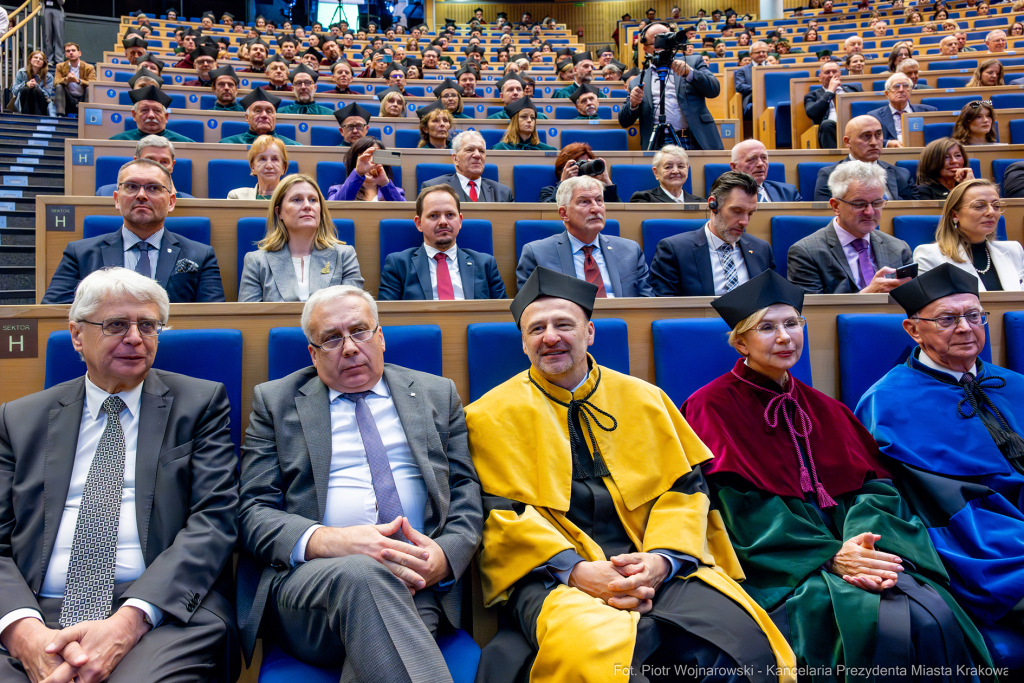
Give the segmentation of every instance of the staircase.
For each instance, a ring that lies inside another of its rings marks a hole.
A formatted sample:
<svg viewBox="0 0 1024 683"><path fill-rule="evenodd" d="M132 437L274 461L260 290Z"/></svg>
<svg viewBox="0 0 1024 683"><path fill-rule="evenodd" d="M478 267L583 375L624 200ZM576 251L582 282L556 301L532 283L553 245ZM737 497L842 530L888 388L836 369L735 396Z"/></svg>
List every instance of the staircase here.
<svg viewBox="0 0 1024 683"><path fill-rule="evenodd" d="M35 282L35 196L40 195L64 195L64 140L78 136L77 120L5 113L0 115L0 305L34 304L36 299Z"/></svg>

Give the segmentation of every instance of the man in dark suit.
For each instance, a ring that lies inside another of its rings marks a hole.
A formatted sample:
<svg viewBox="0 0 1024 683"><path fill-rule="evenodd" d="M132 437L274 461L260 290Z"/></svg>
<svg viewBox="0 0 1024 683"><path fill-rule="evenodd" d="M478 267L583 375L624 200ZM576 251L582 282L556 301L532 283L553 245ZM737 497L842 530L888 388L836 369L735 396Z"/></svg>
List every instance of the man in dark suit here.
<svg viewBox="0 0 1024 683"><path fill-rule="evenodd" d="M885 201L886 174L883 168L873 164L857 161L848 161L837 168L828 180L831 191L830 204L835 214L833 221L821 229L795 243L788 251L787 278L809 293L861 293L888 292L911 278L896 279L890 277L899 267L913 263L912 253L906 242L881 232L878 227Z"/></svg>
<svg viewBox="0 0 1024 683"><path fill-rule="evenodd" d="M880 167L885 171L886 181L883 197L887 200L902 200L911 201L915 199L916 185L914 178L909 171L880 160L884 136L881 124L874 116L863 115L851 119L845 128L844 144L849 150L849 156L835 164L819 169L815 185L814 201L827 201L832 197L829 180L832 173L849 161L860 161Z"/></svg>
<svg viewBox="0 0 1024 683"><path fill-rule="evenodd" d="M743 118L750 119L752 115L747 110L752 101L752 68L756 65L762 65L766 61L769 50L768 44L762 41L756 41L750 47L749 55L752 62L734 71L734 90L742 95Z"/></svg>
<svg viewBox="0 0 1024 683"><path fill-rule="evenodd" d="M86 375L0 406L0 547L0 640L8 655L0 658L0 682L59 680L127 682L164 680L233 681L238 676L237 644L230 561L236 543L238 494L235 450L229 434L229 402L224 385L151 368L169 309L167 294L155 281L120 267L89 274L79 287L69 313L72 345L85 361Z"/></svg>
<svg viewBox="0 0 1024 683"><path fill-rule="evenodd" d="M566 228L564 232L526 244L523 249L517 268L518 289L522 287L537 266L541 266L588 281L598 287L598 297L625 297L654 296L648 281L649 270L639 245L631 240L600 234L605 225L604 185L598 180L588 176L580 176L561 181L557 196L558 212Z"/></svg>
<svg viewBox="0 0 1024 683"><path fill-rule="evenodd" d="M862 87L857 83L842 83L840 66L836 62L826 61L821 66L818 73L821 89L812 90L804 96L804 107L807 115L818 128L818 146L822 149L837 149L837 113L835 102L837 93L844 92L862 92Z"/></svg>
<svg viewBox="0 0 1024 683"><path fill-rule="evenodd" d="M461 203L454 189L447 185L434 185L423 189L417 199L417 214L413 220L423 236L425 244L388 255L380 275L379 300L444 300L497 299L505 298L505 288L493 255L457 247L456 240L462 225Z"/></svg>
<svg viewBox="0 0 1024 683"><path fill-rule="evenodd" d="M720 85L716 77L707 67L699 56L674 60L664 86L670 98L666 103L666 120L680 135L681 142L690 149L711 150L722 150L723 146L717 123L707 107L706 100L719 96ZM630 97L619 112L619 123L625 129L640 120L641 146L646 149L653 132L659 109L661 87L652 69L648 69L640 76L629 82ZM643 34L643 49L646 54L653 55L655 36L671 31L667 24L657 23L646 28ZM659 99L654 99L655 89Z"/></svg>
<svg viewBox="0 0 1024 683"><path fill-rule="evenodd" d="M768 151L764 144L759 141L751 139L736 144L732 149L730 166L732 170L744 173L752 177L758 185L757 192L757 199L758 203L775 202L794 202L803 201L796 186L784 182L768 180L769 160Z"/></svg>
<svg viewBox="0 0 1024 683"><path fill-rule="evenodd" d="M435 640L439 627L460 625L461 579L478 546L482 531L482 508L479 482L470 456L463 407L452 380L384 363L385 341L373 299L359 288L341 285L319 290L306 301L302 321L314 365L256 388L242 456L240 526L243 550L238 570L239 620L244 654L248 662L261 629L291 655L310 664L345 668L341 680L452 681Z"/></svg>
<svg viewBox="0 0 1024 683"><path fill-rule="evenodd" d="M482 177L486 160L486 144L482 136L477 131L466 131L455 136L452 142L452 157L455 168L455 173L440 176L423 183L423 188L440 184L447 184L454 189L461 202L514 202L512 189L502 184Z"/></svg>
<svg viewBox="0 0 1024 683"><path fill-rule="evenodd" d="M83 278L93 271L112 266L121 266L155 279L166 290L172 303L223 302L225 298L216 256L212 247L198 243L165 230L163 221L176 204L174 185L169 172L157 162L146 159L137 159L122 166L118 174L119 190L114 193L114 200L124 220L121 230L105 235L71 242L66 248L41 303L46 304L71 303L77 287Z"/></svg>
<svg viewBox="0 0 1024 683"><path fill-rule="evenodd" d="M776 266L771 246L763 240L746 234L746 227L758 204L758 185L752 177L744 173L730 171L721 175L713 184L708 202L711 218L703 228L678 234L661 240L651 265L650 282L656 296L720 296L768 269L775 270Z"/></svg>
<svg viewBox="0 0 1024 683"><path fill-rule="evenodd" d="M897 73L892 75L886 80L885 93L889 101L887 105L871 111L867 113L876 118L883 127L883 143L886 147L893 148L903 147L903 131L902 122L905 116L915 112L936 111L936 107L922 104L910 104L909 95L915 84L906 74Z"/></svg>
<svg viewBox="0 0 1024 683"><path fill-rule="evenodd" d="M1003 179L1003 196L1006 198L1024 198L1024 161L1018 161L1007 167Z"/></svg>

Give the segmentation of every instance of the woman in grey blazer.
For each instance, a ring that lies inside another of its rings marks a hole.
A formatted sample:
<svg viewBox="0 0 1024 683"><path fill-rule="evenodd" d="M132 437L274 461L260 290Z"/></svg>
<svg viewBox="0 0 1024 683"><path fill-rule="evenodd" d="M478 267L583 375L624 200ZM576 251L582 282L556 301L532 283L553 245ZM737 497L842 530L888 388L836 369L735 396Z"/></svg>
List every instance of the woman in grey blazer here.
<svg viewBox="0 0 1024 683"><path fill-rule="evenodd" d="M329 286L344 284L362 287L363 281L354 248L340 241L321 192L313 179L303 174L294 174L283 179L274 193L268 215L266 236L259 242L257 250L245 256L238 297L239 302L306 301L313 292Z"/></svg>

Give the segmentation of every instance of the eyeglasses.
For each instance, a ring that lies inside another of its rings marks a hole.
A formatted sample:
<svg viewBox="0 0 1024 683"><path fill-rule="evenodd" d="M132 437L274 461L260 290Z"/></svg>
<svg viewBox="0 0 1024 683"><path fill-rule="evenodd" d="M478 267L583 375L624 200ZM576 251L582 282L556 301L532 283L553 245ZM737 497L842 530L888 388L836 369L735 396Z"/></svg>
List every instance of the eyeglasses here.
<svg viewBox="0 0 1024 683"><path fill-rule="evenodd" d="M834 198L838 201L846 204L857 211L863 211L870 205L872 209L877 210L883 209L887 202L887 200L883 199L876 200L870 203L862 201L856 202L849 202L840 198Z"/></svg>
<svg viewBox="0 0 1024 683"><path fill-rule="evenodd" d="M958 326L961 319L965 319L970 325L975 326L986 324L990 313L986 312L972 311L961 316L955 316L951 315L934 318L913 318L917 320L933 322L941 329L949 329Z"/></svg>
<svg viewBox="0 0 1024 683"><path fill-rule="evenodd" d="M140 190L144 189L147 195L158 196L165 192L170 193L169 189L161 184L156 183L140 184L132 182L123 182L118 184L121 189L122 193L128 196L135 196L139 194Z"/></svg>
<svg viewBox="0 0 1024 683"><path fill-rule="evenodd" d="M342 126L342 130L346 132L351 132L363 130L366 128L366 124L351 124Z"/></svg>
<svg viewBox="0 0 1024 683"><path fill-rule="evenodd" d="M790 318L779 324L768 322L761 322L754 328L757 333L766 336L774 334L780 327L785 329L788 334L792 334L802 329L806 323L806 319L801 316Z"/></svg>
<svg viewBox="0 0 1024 683"><path fill-rule="evenodd" d="M897 83L889 86L889 90L899 91L906 90L910 90L914 87L912 85L903 83Z"/></svg>
<svg viewBox="0 0 1024 683"><path fill-rule="evenodd" d="M979 101L974 101L967 104L972 109L977 109L983 106L991 108L993 104L991 100L983 100Z"/></svg>
<svg viewBox="0 0 1024 683"><path fill-rule="evenodd" d="M968 205L970 209L980 212L984 212L990 207L996 214L1002 214L1005 209L1005 205L1004 205L998 201L993 202L977 201Z"/></svg>
<svg viewBox="0 0 1024 683"><path fill-rule="evenodd" d="M334 335L325 340L322 344L318 345L310 341L309 344L318 349L325 351L332 351L344 345L345 341L350 338L355 343L359 344L369 342L381 326L377 325L371 330L362 330L349 335Z"/></svg>
<svg viewBox="0 0 1024 683"><path fill-rule="evenodd" d="M96 322L85 320L79 321L101 327L102 334L105 336L125 336L128 332L131 326L135 325L138 331L141 336L158 336L166 324L158 320L148 319L143 319L133 322L125 318L110 318L100 322Z"/></svg>

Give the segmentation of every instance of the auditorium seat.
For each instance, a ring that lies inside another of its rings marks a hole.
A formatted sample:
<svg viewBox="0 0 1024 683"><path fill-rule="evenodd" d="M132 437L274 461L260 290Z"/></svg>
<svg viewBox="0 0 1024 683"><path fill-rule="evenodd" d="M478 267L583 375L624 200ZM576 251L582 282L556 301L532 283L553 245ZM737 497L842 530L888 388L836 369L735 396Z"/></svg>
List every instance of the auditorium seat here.
<svg viewBox="0 0 1024 683"><path fill-rule="evenodd" d="M555 120L576 120L579 114L575 106L555 106ZM602 120L612 120L612 115L611 106L598 106L598 117Z"/></svg>
<svg viewBox="0 0 1024 683"><path fill-rule="evenodd" d="M292 683L299 681L306 683L337 683L342 673L342 668L322 668L303 663L284 652L280 647L273 646L264 654L257 683ZM480 648L469 634L460 629L438 637L437 643L454 683L473 683L476 677L480 656Z"/></svg>
<svg viewBox="0 0 1024 683"><path fill-rule="evenodd" d="M522 334L513 322L486 322L467 325L467 349L470 391L469 402L473 402L495 387L530 367L529 357L522 350ZM595 327L595 342L588 350L599 364L624 374L629 374L628 330L625 320L614 318L602 318L593 320Z"/></svg>
<svg viewBox="0 0 1024 683"><path fill-rule="evenodd" d="M170 97L172 101L170 105L170 109L184 109L188 106L185 94L179 93L167 93ZM126 91L119 92L117 104L125 106L134 106L130 98L130 91ZM132 119L129 113L126 119Z"/></svg>
<svg viewBox="0 0 1024 683"><path fill-rule="evenodd" d="M655 370L655 384L668 394L674 405L678 407L694 392L718 377L730 371L740 357L739 353L728 344L727 339L730 328L722 319L716 317L658 320L652 322L652 341ZM807 327L804 331L804 351L792 371L793 375L810 386L812 381Z"/></svg>
<svg viewBox="0 0 1024 683"><path fill-rule="evenodd" d="M902 324L906 317L902 314L838 314L837 319L837 334L836 345L839 351L840 385L840 398L851 410L855 408L863 394L892 368L906 360L916 344L903 328ZM980 357L986 362L991 362L991 340L986 333L986 341Z"/></svg>
<svg viewBox="0 0 1024 683"><path fill-rule="evenodd" d="M991 96L993 108L997 110L1004 109L1017 109L1024 108L1024 93L1000 93Z"/></svg>
<svg viewBox="0 0 1024 683"><path fill-rule="evenodd" d="M249 163L246 159L211 159L207 164L208 182L208 195L210 199L226 199L231 190L246 187L255 187L257 181L253 175ZM298 165L295 160L290 160L286 176L299 172Z"/></svg>
<svg viewBox="0 0 1024 683"><path fill-rule="evenodd" d="M416 165L416 195L422 189L423 183L440 176L455 173L454 165L450 163L420 163ZM482 177L499 183L498 168L496 164L485 164Z"/></svg>
<svg viewBox="0 0 1024 683"><path fill-rule="evenodd" d="M245 133L250 130L249 123L242 121L225 120L221 124L221 139ZM284 137L296 140L296 128L294 124L284 123L278 122L275 129L275 133ZM202 141L201 137L198 141Z"/></svg>
<svg viewBox="0 0 1024 683"><path fill-rule="evenodd" d="M813 201L818 173L820 169L834 164L836 162L802 162L797 164L798 187L800 195L807 201Z"/></svg>
<svg viewBox="0 0 1024 683"><path fill-rule="evenodd" d="M1005 332L1006 344L1007 368L1024 375L1024 312L1006 312L1003 319Z"/></svg>
<svg viewBox="0 0 1024 683"><path fill-rule="evenodd" d="M388 255L423 245L423 235L416 227L413 219L382 219L379 226L380 246L380 265L382 269ZM492 225L490 221L485 219L464 219L456 240L457 247L493 255Z"/></svg>
<svg viewBox="0 0 1024 683"><path fill-rule="evenodd" d="M945 76L936 79L936 86L938 89L959 88L965 87L972 77L973 76Z"/></svg>
<svg viewBox="0 0 1024 683"><path fill-rule="evenodd" d="M975 95L969 95L933 97L922 98L920 102L921 104L933 106L940 112L948 112L959 113L961 109L970 102L979 100L979 96Z"/></svg>
<svg viewBox="0 0 1024 683"><path fill-rule="evenodd" d="M211 245L211 224L209 218L196 216L190 217L182 216L176 217L172 215L165 219L165 228L170 231L193 241L207 245ZM120 230L123 225L123 219L121 215L115 216L88 215L83 220L83 239L88 239Z"/></svg>
<svg viewBox="0 0 1024 683"><path fill-rule="evenodd" d="M879 108L888 104L888 100L882 100L860 101L856 100L851 102L850 107L850 115L851 119L862 115L866 115L871 111Z"/></svg>
<svg viewBox="0 0 1024 683"><path fill-rule="evenodd" d="M395 129L395 148L404 149L410 149L417 148L420 140L420 131L417 129Z"/></svg>
<svg viewBox="0 0 1024 683"><path fill-rule="evenodd" d="M790 92L790 81L795 78L804 78L810 75L810 71L793 71L787 70L779 72L767 72L764 78L765 108L775 107L775 126L776 146L781 147L790 147L792 143L792 133L790 123L791 115Z"/></svg>
<svg viewBox="0 0 1024 683"><path fill-rule="evenodd" d="M1017 161L1024 161L1024 159L1017 158L1003 159L996 158L992 162L992 174L993 180L999 185L999 192L1002 197L1003 191L1003 182L1005 173L1008 167Z"/></svg>
<svg viewBox="0 0 1024 683"><path fill-rule="evenodd" d="M649 267L652 262L657 250L658 243L665 238L684 232L702 229L707 221L703 219L646 219L641 222L642 245L646 261Z"/></svg>
<svg viewBox="0 0 1024 683"><path fill-rule="evenodd" d="M523 248L528 243L549 237L560 233L566 230L564 223L560 220L517 220L515 224L516 249L517 261L521 257ZM616 236L620 236L620 226L617 219L607 219L602 234Z"/></svg>
<svg viewBox="0 0 1024 683"><path fill-rule="evenodd" d="M903 216L893 216L893 235L909 244L911 250L922 244L928 244L935 241L935 233L940 219L940 215L916 216ZM997 228L997 236L999 240L1006 240L1005 216L1001 216Z"/></svg>
<svg viewBox="0 0 1024 683"><path fill-rule="evenodd" d="M404 326L382 326L385 340L384 362L440 376L442 372L442 339L440 327L436 325L408 325ZM268 339L268 380L279 379L312 364L307 341L301 327L280 327L270 329Z"/></svg>
<svg viewBox="0 0 1024 683"><path fill-rule="evenodd" d="M704 197L710 196L711 187L721 174L731 170L730 164L726 163L708 163L704 165ZM786 182L785 164L778 162L770 162L766 179L779 182Z"/></svg>
<svg viewBox="0 0 1024 683"><path fill-rule="evenodd" d="M318 161L316 168L316 181L325 197L326 197L330 188L335 185L339 185L344 183L346 179L345 168L345 163L341 161ZM397 187L402 187L402 167L397 165L391 167L392 171L392 181ZM412 202L415 198L413 197L407 197Z"/></svg>
<svg viewBox="0 0 1024 683"><path fill-rule="evenodd" d="M799 240L828 225L831 217L823 216L772 216L771 221L771 244L775 259L777 272L785 277L787 272L787 259L789 248Z"/></svg>
<svg viewBox="0 0 1024 683"><path fill-rule="evenodd" d="M263 217L248 217L238 219L236 230L237 260L237 273L240 281L243 271L245 254L256 250L258 242L262 240L266 234L267 218ZM338 238L346 244L354 246L355 225L353 219L335 218L332 220L338 233Z"/></svg>
<svg viewBox="0 0 1024 683"><path fill-rule="evenodd" d="M121 167L134 158L130 156L104 156L95 158L95 166L96 188L97 193L106 186L113 185L116 190L117 175ZM174 169L171 174L176 192L192 195L192 160L178 156L175 161ZM109 194L105 192L102 196L112 196L113 189Z"/></svg>
<svg viewBox="0 0 1024 683"><path fill-rule="evenodd" d="M219 382L225 385L230 405L230 429L233 443L240 449L242 365L243 338L241 331L230 329L199 329L183 330L169 329L161 332L153 368L187 375L192 377ZM87 367L73 348L70 331L51 332L47 341L46 352L44 389L84 375ZM172 316L169 324L175 324Z"/></svg>
<svg viewBox="0 0 1024 683"><path fill-rule="evenodd" d="M653 172L652 165L648 164L618 164L612 165L610 175L612 183L616 185L619 198L622 202L628 203L635 192L651 190L657 188L659 184ZM693 193L692 186L692 176L688 175L683 187L686 192Z"/></svg>
<svg viewBox="0 0 1024 683"><path fill-rule="evenodd" d="M202 121L192 120L178 119L170 118L166 124L166 129L182 135L197 143L203 142L204 138L204 129ZM136 125L133 119L129 117L125 121L125 131L136 129Z"/></svg>
<svg viewBox="0 0 1024 683"><path fill-rule="evenodd" d="M578 142L590 144L594 152L609 151L628 151L628 133L624 130L563 130L561 136L561 144L563 148L570 144Z"/></svg>
<svg viewBox="0 0 1024 683"><path fill-rule="evenodd" d="M516 202L540 202L540 191L545 187L556 185L558 180L555 174L553 164L517 164L513 169L513 188Z"/></svg>

